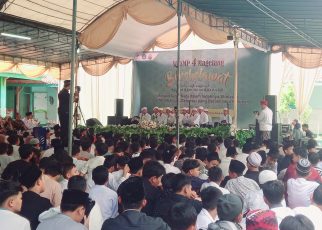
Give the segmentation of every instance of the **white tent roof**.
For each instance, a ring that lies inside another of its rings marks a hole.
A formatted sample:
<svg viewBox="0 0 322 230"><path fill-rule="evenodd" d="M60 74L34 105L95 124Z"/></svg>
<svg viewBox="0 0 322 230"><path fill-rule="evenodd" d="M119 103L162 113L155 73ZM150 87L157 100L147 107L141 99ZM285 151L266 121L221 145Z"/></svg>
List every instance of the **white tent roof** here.
<svg viewBox="0 0 322 230"><path fill-rule="evenodd" d="M72 29L72 18L73 0L8 0L5 4L1 11L3 13L34 21L41 22L50 25L60 27L67 29ZM77 7L77 31L82 31L88 24L94 20L100 15L106 11L124 0L78 0Z"/></svg>

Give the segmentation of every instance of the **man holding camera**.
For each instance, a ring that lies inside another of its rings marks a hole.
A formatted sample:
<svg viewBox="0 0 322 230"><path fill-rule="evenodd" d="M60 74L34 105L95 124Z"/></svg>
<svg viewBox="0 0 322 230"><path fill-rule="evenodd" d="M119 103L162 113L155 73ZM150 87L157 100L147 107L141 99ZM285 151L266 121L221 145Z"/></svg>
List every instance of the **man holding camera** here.
<svg viewBox="0 0 322 230"><path fill-rule="evenodd" d="M268 101L265 100L261 100L260 103L262 110L259 112L255 112L255 116L259 124L259 129L261 133L261 137L262 141L264 140L268 140L271 138L272 124L273 118L273 114L272 110L268 107Z"/></svg>

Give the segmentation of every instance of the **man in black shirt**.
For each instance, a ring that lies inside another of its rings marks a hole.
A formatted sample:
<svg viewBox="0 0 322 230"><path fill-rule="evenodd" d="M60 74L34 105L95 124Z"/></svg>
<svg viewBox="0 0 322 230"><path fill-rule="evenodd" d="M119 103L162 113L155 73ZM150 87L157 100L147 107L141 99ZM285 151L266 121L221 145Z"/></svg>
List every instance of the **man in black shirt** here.
<svg viewBox="0 0 322 230"><path fill-rule="evenodd" d="M51 208L51 204L49 200L40 196L39 194L44 191L44 183L42 173L40 169L34 165L28 167L24 174L20 178L22 185L26 187L29 190L22 194L22 207L20 213L23 217L27 218L30 222L32 230L36 230L39 223L38 217L42 212L46 211Z"/></svg>
<svg viewBox="0 0 322 230"><path fill-rule="evenodd" d="M67 146L68 144L68 136L69 116L69 100L70 96L69 92L70 88L70 82L69 80L65 80L64 83L64 88L60 91L58 95L59 103L58 111L59 119L61 127L61 138L64 146Z"/></svg>

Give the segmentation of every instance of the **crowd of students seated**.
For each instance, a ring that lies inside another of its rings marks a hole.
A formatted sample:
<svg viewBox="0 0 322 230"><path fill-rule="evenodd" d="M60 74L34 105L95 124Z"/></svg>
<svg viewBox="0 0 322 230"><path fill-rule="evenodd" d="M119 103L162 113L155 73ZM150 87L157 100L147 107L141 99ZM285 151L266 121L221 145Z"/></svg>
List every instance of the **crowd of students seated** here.
<svg viewBox="0 0 322 230"><path fill-rule="evenodd" d="M161 140L156 136L145 137L134 134L127 141L123 136L107 132L93 135L85 129L74 131L74 140L71 157L65 150L59 137L59 127L55 126L55 134L47 138L52 141L50 148L42 151L36 138L19 136L13 131L0 136L0 162L1 166L0 197L0 230L7 230L58 230L67 230L86 229L95 230L136 229L149 230L158 229L189 230L196 229L257 230L261 229L274 230L306 230L321 229L322 209L322 151L317 152L315 139L310 139L306 147L295 146L291 140L285 140L281 146L265 140L260 147L249 139L242 147L234 137L225 138L212 136L199 138L180 136L178 141L174 135L167 135Z"/></svg>

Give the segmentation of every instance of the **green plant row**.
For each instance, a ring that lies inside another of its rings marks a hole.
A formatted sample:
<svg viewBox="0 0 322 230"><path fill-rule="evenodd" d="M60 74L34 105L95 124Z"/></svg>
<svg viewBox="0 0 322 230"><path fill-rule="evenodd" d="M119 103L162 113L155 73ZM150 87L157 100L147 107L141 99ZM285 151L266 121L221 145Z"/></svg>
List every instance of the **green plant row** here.
<svg viewBox="0 0 322 230"><path fill-rule="evenodd" d="M161 142L166 134L176 134L176 130L174 127L170 127L166 126L148 129L141 128L141 127L136 125L122 126L109 125L105 127L95 127L95 133L107 132L111 131L115 134L119 134L123 135L125 139L129 140L132 134L137 134L143 136L149 137L153 135L157 136L160 141ZM222 136L220 137L226 138L232 135L236 136L236 138L239 142L241 146L246 142L246 139L251 138L255 135L253 130L239 130L231 132L230 126L226 125L221 125L223 126L219 126L212 128L198 128L200 127L186 128L184 127L180 128L180 134L184 134L187 137L203 137L211 135L218 136Z"/></svg>

